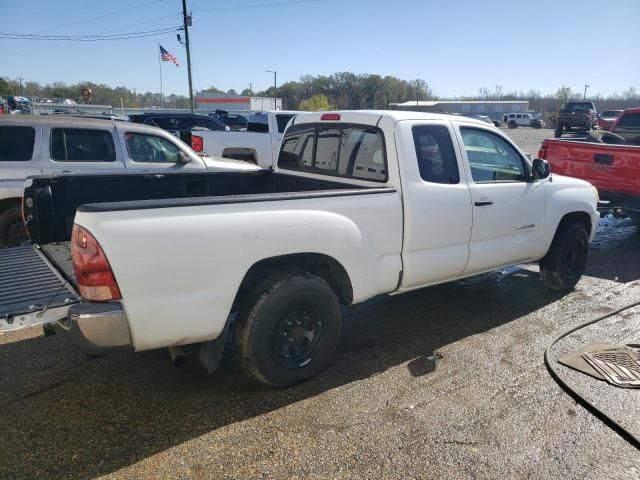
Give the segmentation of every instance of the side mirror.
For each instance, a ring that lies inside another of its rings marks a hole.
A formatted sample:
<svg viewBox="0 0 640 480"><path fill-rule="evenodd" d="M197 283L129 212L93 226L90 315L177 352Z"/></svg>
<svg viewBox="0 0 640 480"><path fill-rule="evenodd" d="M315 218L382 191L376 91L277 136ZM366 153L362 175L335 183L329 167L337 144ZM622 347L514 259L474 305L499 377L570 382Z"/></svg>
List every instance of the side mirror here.
<svg viewBox="0 0 640 480"><path fill-rule="evenodd" d="M178 151L177 158L177 163L180 164L184 165L190 163L191 159L186 153L182 151Z"/></svg>
<svg viewBox="0 0 640 480"><path fill-rule="evenodd" d="M545 160L537 158L533 160L532 167L532 174L533 180L538 180L545 179L549 177L551 172L549 163Z"/></svg>

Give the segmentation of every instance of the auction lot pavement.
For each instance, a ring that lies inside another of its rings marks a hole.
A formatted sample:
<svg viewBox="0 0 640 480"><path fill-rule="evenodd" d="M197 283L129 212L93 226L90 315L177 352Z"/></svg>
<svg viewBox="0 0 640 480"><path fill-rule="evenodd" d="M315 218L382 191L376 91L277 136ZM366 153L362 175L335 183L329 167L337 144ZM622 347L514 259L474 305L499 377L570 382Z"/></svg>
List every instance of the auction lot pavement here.
<svg viewBox="0 0 640 480"><path fill-rule="evenodd" d="M479 478L588 479L640 478L640 453L566 395L553 381L543 365L544 349L557 335L592 317L640 299L640 229L627 220L603 218L586 274L573 293L562 295L550 292L540 284L536 265L527 265L394 297L381 297L345 311L343 338L333 361L320 376L293 388L273 389L253 384L244 377L229 350L215 375L203 374L192 362L180 370L170 366L166 350L141 354L119 352L105 358L87 360L59 336L44 337L38 328L0 335L0 478L386 478ZM621 390L561 366L557 367L572 386L640 438L640 390ZM640 307L570 335L555 348L552 358L580 345L598 342L640 343ZM552 130L505 130L526 151L536 154L541 139L552 134Z"/></svg>

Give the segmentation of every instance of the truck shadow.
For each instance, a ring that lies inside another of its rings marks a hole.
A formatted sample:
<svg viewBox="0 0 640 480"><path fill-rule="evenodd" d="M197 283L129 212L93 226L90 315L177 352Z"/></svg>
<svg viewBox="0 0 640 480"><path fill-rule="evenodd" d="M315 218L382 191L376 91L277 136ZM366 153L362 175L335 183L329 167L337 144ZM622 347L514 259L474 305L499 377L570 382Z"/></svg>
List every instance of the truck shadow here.
<svg viewBox="0 0 640 480"><path fill-rule="evenodd" d="M214 375L207 375L193 364L179 370L170 366L166 350L141 354L119 352L105 358L88 361L71 347L63 337L34 337L0 345L0 421L3 441L0 456L0 477L5 478L84 478L108 474L180 444L226 426L256 417L346 384L370 377L405 363L411 375L427 375L437 367L433 352L456 341L514 321L559 299L560 295L551 293L540 284L537 273L520 268L511 268L500 272L393 297L380 297L345 311L343 338L333 361L318 377L292 388L272 389L252 383L243 375L230 352L226 352L222 365Z"/></svg>

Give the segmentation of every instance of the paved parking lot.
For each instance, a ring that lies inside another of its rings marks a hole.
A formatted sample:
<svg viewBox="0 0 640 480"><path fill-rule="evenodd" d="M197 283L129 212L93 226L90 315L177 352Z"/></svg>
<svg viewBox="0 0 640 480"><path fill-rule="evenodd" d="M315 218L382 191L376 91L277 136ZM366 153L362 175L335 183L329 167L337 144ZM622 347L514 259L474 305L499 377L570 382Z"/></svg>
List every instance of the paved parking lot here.
<svg viewBox="0 0 640 480"><path fill-rule="evenodd" d="M527 265L394 297L381 297L345 311L344 336L333 362L319 377L290 389L271 389L248 382L228 351L218 372L209 377L192 363L179 370L170 366L166 350L139 354L124 352L89 361L59 336L44 337L37 328L0 336L0 478L396 478L565 478L569 479L640 478L640 453L569 398L550 378L543 364L544 349L555 336L587 319L640 298L640 229L627 220L604 218L592 249L587 273L574 292L564 296L551 293L540 285L536 265ZM570 384L640 437L640 391L617 389L560 366ZM557 346L554 357L578 345L599 342L623 343L640 342L640 307L576 333ZM551 130L504 130L535 157L541 139L552 134Z"/></svg>

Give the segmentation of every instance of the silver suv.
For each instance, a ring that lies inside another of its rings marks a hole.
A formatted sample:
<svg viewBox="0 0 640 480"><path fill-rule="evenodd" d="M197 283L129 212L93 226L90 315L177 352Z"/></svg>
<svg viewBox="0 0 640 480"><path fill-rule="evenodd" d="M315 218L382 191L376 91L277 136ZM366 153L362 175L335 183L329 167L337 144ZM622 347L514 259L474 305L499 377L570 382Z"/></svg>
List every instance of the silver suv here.
<svg viewBox="0 0 640 480"><path fill-rule="evenodd" d="M69 174L104 174L113 175L154 173L162 174L203 171L260 170L256 166L242 162L198 156L191 148L174 136L160 128L115 120L49 115L45 116L3 115L0 119L0 248L15 245L26 239L20 208L25 178L36 175Z"/></svg>

